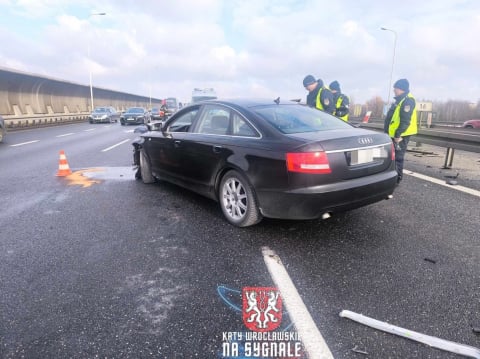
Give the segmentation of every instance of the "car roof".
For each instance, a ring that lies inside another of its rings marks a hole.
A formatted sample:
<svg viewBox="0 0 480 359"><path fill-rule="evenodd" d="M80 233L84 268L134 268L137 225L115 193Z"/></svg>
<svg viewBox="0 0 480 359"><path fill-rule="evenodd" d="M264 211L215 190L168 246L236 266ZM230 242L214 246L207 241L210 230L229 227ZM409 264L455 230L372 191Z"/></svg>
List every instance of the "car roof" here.
<svg viewBox="0 0 480 359"><path fill-rule="evenodd" d="M235 105L248 108L258 106L264 106L273 105L276 103L282 105L293 105L298 104L299 100L293 99L283 99L279 98L224 98L204 101L204 103L218 103L228 105Z"/></svg>

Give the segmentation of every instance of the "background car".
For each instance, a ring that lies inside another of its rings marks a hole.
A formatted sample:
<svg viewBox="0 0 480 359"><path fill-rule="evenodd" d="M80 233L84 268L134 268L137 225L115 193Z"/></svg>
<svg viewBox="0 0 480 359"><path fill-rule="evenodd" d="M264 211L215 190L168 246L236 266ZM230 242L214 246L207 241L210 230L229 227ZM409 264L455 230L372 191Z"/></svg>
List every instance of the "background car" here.
<svg viewBox="0 0 480 359"><path fill-rule="evenodd" d="M177 101L177 99L173 97L170 97L165 99L165 105L167 110L169 114L172 114L176 112L179 108Z"/></svg>
<svg viewBox="0 0 480 359"><path fill-rule="evenodd" d="M176 184L218 201L225 217L232 225L243 227L258 223L263 217L293 219L329 218L332 213L349 210L390 198L396 186L397 174L395 167L393 144L389 136L383 133L357 128L327 113L292 102L246 100L216 101L193 104L180 110L164 123L160 131L148 131L141 134L138 140L134 142L134 162L138 167L137 175L147 184L159 179Z"/></svg>
<svg viewBox="0 0 480 359"><path fill-rule="evenodd" d="M114 107L106 106L108 107L99 107L95 108L93 112L90 115L89 119L89 123L107 123L118 122L120 115L116 110Z"/></svg>
<svg viewBox="0 0 480 359"><path fill-rule="evenodd" d="M142 107L132 107L130 108L129 108L122 114L120 118L120 122L122 126L128 124L144 124L148 122L151 120L149 111L146 109Z"/></svg>
<svg viewBox="0 0 480 359"><path fill-rule="evenodd" d="M471 119L473 120L469 120L463 123L462 127L467 128L480 128L480 119Z"/></svg>
<svg viewBox="0 0 480 359"><path fill-rule="evenodd" d="M0 142L2 142L6 134L6 129L4 120L2 116L0 114Z"/></svg>

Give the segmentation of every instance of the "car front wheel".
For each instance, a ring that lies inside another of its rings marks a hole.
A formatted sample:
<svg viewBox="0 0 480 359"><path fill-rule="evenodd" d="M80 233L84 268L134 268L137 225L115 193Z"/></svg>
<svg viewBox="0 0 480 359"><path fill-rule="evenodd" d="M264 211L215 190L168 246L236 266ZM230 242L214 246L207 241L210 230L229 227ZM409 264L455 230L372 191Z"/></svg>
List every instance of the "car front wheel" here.
<svg viewBox="0 0 480 359"><path fill-rule="evenodd" d="M228 172L227 172L221 181L219 191L219 200L222 211L227 220L232 224L239 227L245 227L253 225L259 222L262 218L253 189L243 174L233 170Z"/></svg>
<svg viewBox="0 0 480 359"><path fill-rule="evenodd" d="M140 149L140 172L143 183L148 184L154 183L155 182L155 178L153 177L151 169L150 162L145 153L144 149Z"/></svg>

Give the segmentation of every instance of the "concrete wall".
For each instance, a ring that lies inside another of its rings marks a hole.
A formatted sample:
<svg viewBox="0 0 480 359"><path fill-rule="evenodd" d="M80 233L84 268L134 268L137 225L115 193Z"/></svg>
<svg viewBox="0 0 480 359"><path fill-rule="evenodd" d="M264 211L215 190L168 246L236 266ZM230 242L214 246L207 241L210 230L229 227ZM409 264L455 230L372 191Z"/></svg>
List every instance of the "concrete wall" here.
<svg viewBox="0 0 480 359"><path fill-rule="evenodd" d="M0 68L0 114L8 117L13 116L24 117L48 114L70 114L87 113L91 111L90 104L90 86L77 84L66 81L53 79L32 74L24 73ZM136 106L150 107L150 98L111 90L94 87L93 90L95 107L100 106L112 106L120 110L124 110L129 107ZM152 104L160 104L162 100L152 98Z"/></svg>

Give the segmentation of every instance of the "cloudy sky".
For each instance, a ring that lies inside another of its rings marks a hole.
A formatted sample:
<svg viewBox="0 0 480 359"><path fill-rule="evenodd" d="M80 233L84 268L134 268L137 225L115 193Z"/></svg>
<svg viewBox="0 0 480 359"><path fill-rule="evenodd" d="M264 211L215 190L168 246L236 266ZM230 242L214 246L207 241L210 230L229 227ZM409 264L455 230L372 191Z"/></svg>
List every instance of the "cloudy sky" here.
<svg viewBox="0 0 480 359"><path fill-rule="evenodd" d="M220 97L256 96L260 97L305 98L306 93L301 82L306 74L311 74L328 84L335 79L339 81L343 91L356 103L363 103L378 95L386 101L389 95L392 63L394 57L393 79L406 78L410 81L412 93L420 100L460 100L476 102L480 99L480 1L445 0L403 1L369 0L102 0L0 0L0 66L17 70L88 85L91 70L94 86L156 98L177 97L180 101L189 102L193 88L214 88ZM395 31L382 31L381 26ZM93 15L102 12L106 15Z"/></svg>

